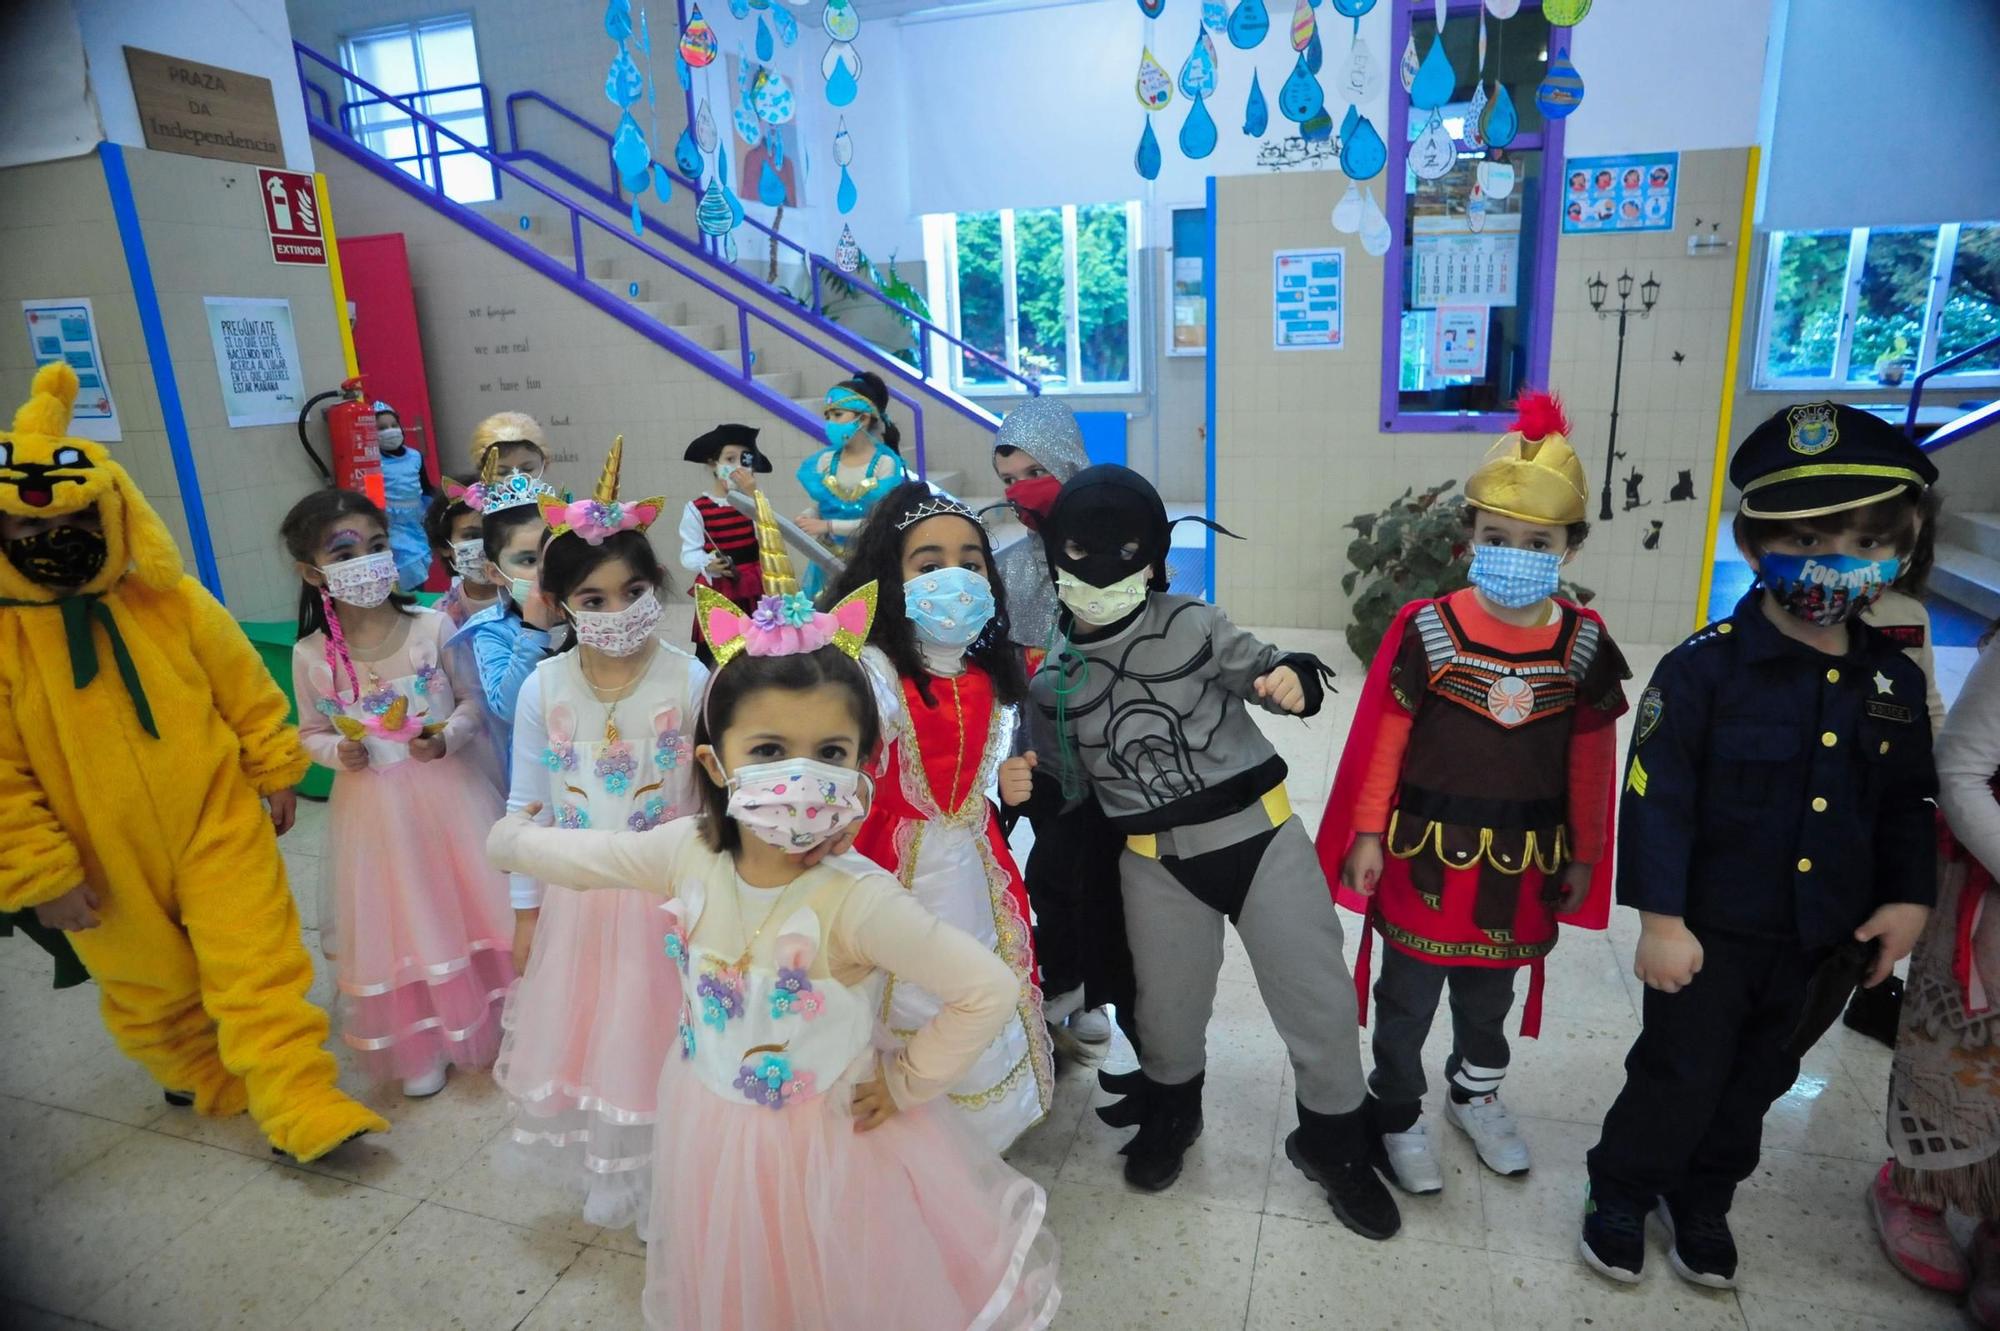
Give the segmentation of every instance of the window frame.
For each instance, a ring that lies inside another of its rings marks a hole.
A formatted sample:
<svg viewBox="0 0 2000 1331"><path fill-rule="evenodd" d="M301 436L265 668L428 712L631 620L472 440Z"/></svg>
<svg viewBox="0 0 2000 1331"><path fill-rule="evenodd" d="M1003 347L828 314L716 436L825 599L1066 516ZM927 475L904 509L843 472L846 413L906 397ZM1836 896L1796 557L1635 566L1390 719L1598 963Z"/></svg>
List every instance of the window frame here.
<svg viewBox="0 0 2000 1331"><path fill-rule="evenodd" d="M1902 384L1892 385L1848 378L1869 238L1874 231L1923 231L1929 228L1897 226L1848 228L1849 247L1834 360L1829 376L1770 376L1767 371L1783 237L1794 235L1838 235L1840 228L1790 231L1773 230L1763 233L1764 255L1757 311L1758 324L1751 380L1752 391L1790 393L1823 391L1841 393L1907 393L1915 376L1937 362L1945 306L1948 302L1961 228L1968 223L1953 222L1937 225L1924 315L1914 363ZM1984 389L2000 387L2000 370L1940 374L1926 381L1926 388ZM2000 226L2000 219L1969 222L1972 226Z"/></svg>
<svg viewBox="0 0 2000 1331"><path fill-rule="evenodd" d="M401 36L409 46L417 87L399 95L414 101L428 117L470 142L478 142L488 152L495 151L491 122L491 97L486 87L473 12L465 11L372 25L340 36L340 59L344 70L357 72L359 44ZM490 202L499 198L498 172L491 170L492 192L482 198L458 199L447 190L445 179L429 180L434 159L422 149L424 137L415 120L390 104L378 103L357 115L354 131L362 142L386 161L460 203ZM425 31L464 27L471 45L474 65L480 76L474 84L451 84L432 89L425 69L422 35ZM429 99L436 95L461 92L475 86L480 92L477 106L441 112L430 108ZM379 141L392 133L409 131L415 153L401 157L392 156ZM447 140L437 148L435 165L442 178L445 158L470 154ZM477 135L465 131L468 124L479 127ZM369 111L385 114L378 120L368 118Z"/></svg>
<svg viewBox="0 0 2000 1331"><path fill-rule="evenodd" d="M1138 200L1112 201L1083 205L1061 204L1064 250L1065 382L1038 381L1040 393L1065 396L1132 395L1143 391L1141 286L1140 281L1142 204ZM1123 206L1126 218L1127 377L1121 380L1083 382L1078 282L1079 207ZM1020 365L1018 284L1015 242L1015 208L974 210L997 213L999 221L1004 347L998 350L981 348L1016 374L1027 375ZM962 329L956 230L959 213L926 214L923 221L941 263L946 328L953 337L971 346ZM949 387L967 397L1021 395L1022 385L1011 378L997 383L970 382L965 377L963 355L949 356ZM1017 211L1045 212L1050 204Z"/></svg>
<svg viewBox="0 0 2000 1331"><path fill-rule="evenodd" d="M1498 433L1512 423L1512 410L1463 413L1404 410L1400 400L1402 321L1407 290L1404 268L1409 199L1406 183L1410 102L1391 70L1387 143L1393 146L1383 172L1388 178L1385 212L1391 224L1391 243L1384 257L1380 416L1380 433ZM1555 298L1555 271L1560 231L1561 191L1551 184L1562 179L1566 119L1545 120L1541 134L1520 133L1508 151L1542 153L1542 184L1535 217L1523 219L1523 241L1532 236L1534 271L1529 325L1526 383L1542 388L1548 385ZM1389 49L1397 60L1411 38L1413 16L1433 13L1433 0L1391 0L1391 37ZM1475 16L1484 8L1484 0L1447 0L1446 17ZM1573 27L1550 26L1550 52L1560 40L1574 58L1576 47ZM1541 0L1524 0L1522 9L1542 9ZM1467 151L1461 139L1457 143L1462 155Z"/></svg>

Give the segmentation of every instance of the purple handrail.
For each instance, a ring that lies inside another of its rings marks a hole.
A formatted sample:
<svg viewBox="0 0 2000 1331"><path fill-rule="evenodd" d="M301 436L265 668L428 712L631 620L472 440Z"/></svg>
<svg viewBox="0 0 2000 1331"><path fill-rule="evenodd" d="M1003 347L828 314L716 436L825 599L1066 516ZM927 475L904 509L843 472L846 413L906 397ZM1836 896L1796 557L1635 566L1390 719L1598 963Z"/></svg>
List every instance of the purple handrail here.
<svg viewBox="0 0 2000 1331"><path fill-rule="evenodd" d="M314 117L308 102L308 126L362 165L409 192L634 328L747 396L809 434L818 432L820 422L796 403L757 382L752 369L755 357L747 335L752 317L830 360L825 349L666 255L574 204L431 119L404 99L388 94L300 43L293 42L302 87L312 87L304 62L309 59L403 110L430 135L433 155L438 134L487 161L494 171L553 201L569 214L574 274L564 271L553 259L445 194L441 182L427 185L392 165L340 128L334 120ZM586 279L581 228L585 220L738 309L739 366L733 370L713 349L701 347ZM915 470L919 477L926 475L925 434L922 405L891 387L890 395L910 410L914 428Z"/></svg>
<svg viewBox="0 0 2000 1331"><path fill-rule="evenodd" d="M1919 372L1913 380L1904 424L1905 434L1915 441L1917 418L1923 389L1930 379L1985 352L2000 346L2000 335L1994 335Z"/></svg>
<svg viewBox="0 0 2000 1331"><path fill-rule="evenodd" d="M479 109L489 146L494 141L490 101L491 94L482 81L433 89L424 89L407 95L413 98L428 98L459 92L476 91L479 96ZM382 154L385 160L397 164L410 161L424 161L441 185L441 160L443 156L462 155L467 149L452 149L441 152L437 149L435 132L428 134L429 150L394 157ZM353 113L364 107L382 104L401 106L390 96L343 100L339 110L339 127L349 137L357 138ZM500 177L498 171L492 171L493 189L496 199L500 193ZM382 129L363 123L362 131ZM320 92L322 103L326 101L324 92L315 87L314 92Z"/></svg>

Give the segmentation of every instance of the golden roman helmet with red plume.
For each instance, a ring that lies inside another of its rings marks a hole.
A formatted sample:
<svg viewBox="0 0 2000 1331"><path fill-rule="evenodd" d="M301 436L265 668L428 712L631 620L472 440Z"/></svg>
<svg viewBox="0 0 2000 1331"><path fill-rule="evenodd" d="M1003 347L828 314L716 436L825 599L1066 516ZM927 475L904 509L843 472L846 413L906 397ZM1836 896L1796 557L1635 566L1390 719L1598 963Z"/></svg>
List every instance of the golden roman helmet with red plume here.
<svg viewBox="0 0 2000 1331"><path fill-rule="evenodd" d="M1497 441L1465 484L1466 500L1474 507L1524 521L1560 526L1586 520L1587 490L1584 469L1568 439L1570 426L1559 398L1547 392L1527 392L1517 401L1517 417L1510 430Z"/></svg>

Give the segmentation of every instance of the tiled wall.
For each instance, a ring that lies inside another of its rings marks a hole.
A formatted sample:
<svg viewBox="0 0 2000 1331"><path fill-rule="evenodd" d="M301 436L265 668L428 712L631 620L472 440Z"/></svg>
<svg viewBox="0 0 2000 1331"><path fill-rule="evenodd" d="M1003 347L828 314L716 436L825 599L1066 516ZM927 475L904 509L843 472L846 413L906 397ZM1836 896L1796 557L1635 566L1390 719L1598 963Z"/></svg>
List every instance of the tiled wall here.
<svg viewBox="0 0 2000 1331"><path fill-rule="evenodd" d="M1488 435L1390 434L1379 432L1383 264L1326 222L1346 180L1336 172L1226 178L1219 182L1218 272L1217 515L1223 523L1254 534L1248 543L1218 540L1218 599L1243 622L1323 628L1347 623L1347 598L1339 589L1352 515L1377 509L1405 489L1466 476L1492 441ZM1684 154L1676 233L1620 237L1564 237L1559 249L1550 379L1570 406L1574 444L1587 464L1595 529L1570 570L1576 580L1592 589L1615 634L1632 642L1675 642L1693 627L1733 273L1733 251L1688 258L1685 239L1696 217L1722 220L1721 235L1736 239L1746 152L1723 150ZM1330 352L1277 352L1272 349L1271 253L1276 249L1344 245L1348 265L1344 349ZM1663 285L1652 316L1628 321L1612 521L1596 523L1614 371L1615 321L1598 319L1588 306L1585 284L1598 271L1611 283L1628 267L1640 283L1651 273ZM1626 512L1624 478L1636 467L1642 507ZM1667 501L1682 470L1692 473L1694 500ZM1646 548L1654 520L1661 524L1654 548Z"/></svg>

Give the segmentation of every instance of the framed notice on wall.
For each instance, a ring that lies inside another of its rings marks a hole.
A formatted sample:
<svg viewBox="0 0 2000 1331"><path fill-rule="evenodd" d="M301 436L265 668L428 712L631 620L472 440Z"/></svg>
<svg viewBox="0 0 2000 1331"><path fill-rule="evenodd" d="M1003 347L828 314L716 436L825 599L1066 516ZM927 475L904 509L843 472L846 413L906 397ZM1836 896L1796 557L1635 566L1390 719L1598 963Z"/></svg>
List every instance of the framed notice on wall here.
<svg viewBox="0 0 2000 1331"><path fill-rule="evenodd" d="M1207 314L1205 271L1207 212L1204 206L1171 209L1171 240L1168 256L1169 302L1166 353L1171 356L1196 356L1206 354Z"/></svg>
<svg viewBox="0 0 2000 1331"><path fill-rule="evenodd" d="M1343 344L1344 252L1343 248L1279 250L1274 253L1274 349L1279 350L1312 350L1339 349Z"/></svg>
<svg viewBox="0 0 2000 1331"><path fill-rule="evenodd" d="M1673 231L1680 162L1678 152L1567 159L1565 171L1563 233Z"/></svg>
<svg viewBox="0 0 2000 1331"><path fill-rule="evenodd" d="M79 389L72 413L70 429L75 436L102 442L118 442L122 437L117 411L108 383L91 300L86 297L23 300L22 304L33 362L37 369L58 360L68 363L78 376Z"/></svg>
<svg viewBox="0 0 2000 1331"><path fill-rule="evenodd" d="M288 299L205 297L204 302L226 414L230 428L295 423L305 396L291 310Z"/></svg>

